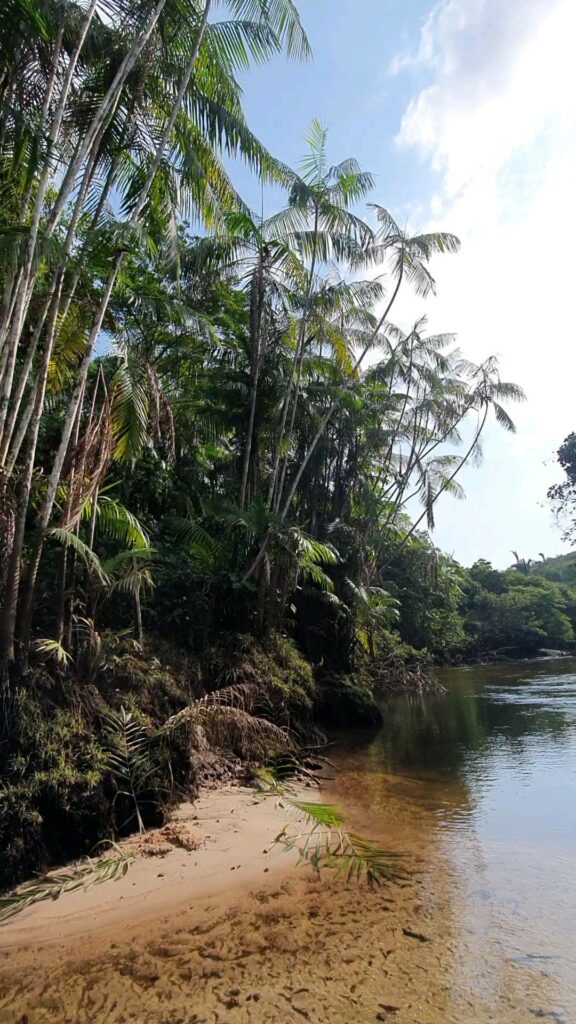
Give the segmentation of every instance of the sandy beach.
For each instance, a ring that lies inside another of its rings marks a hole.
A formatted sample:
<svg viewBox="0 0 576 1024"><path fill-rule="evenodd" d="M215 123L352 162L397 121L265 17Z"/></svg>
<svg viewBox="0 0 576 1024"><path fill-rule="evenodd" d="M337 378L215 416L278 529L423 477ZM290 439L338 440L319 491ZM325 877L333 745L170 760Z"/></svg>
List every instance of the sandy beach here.
<svg viewBox="0 0 576 1024"><path fill-rule="evenodd" d="M127 844L141 847L133 866L124 878L27 909L0 929L0 1021L4 1024L97 1024L104 1021L161 1024L259 1022L410 1020L403 984L402 947L421 956L425 943L404 934L401 928L418 919L414 888L357 889L327 878L318 880L307 867L296 868L296 856L272 844L286 820L297 821L272 798L262 799L249 789L229 787L202 795L195 805L184 804L174 817L178 846L159 829L144 840L152 853L144 854L142 841L132 838ZM186 836L197 849L185 849Z"/></svg>
<svg viewBox="0 0 576 1024"><path fill-rule="evenodd" d="M387 827L408 852L409 882L371 889L323 874L320 878L272 842L284 824L298 820L273 798L261 799L253 790L231 786L203 794L194 805L182 804L169 827L126 842L138 855L126 877L28 909L0 928L0 1024L302 1024L368 1024L376 1021L409 1024L527 1024L526 1007L543 1005L532 972L518 964L507 965L498 993L477 984L490 967L478 950L477 939L461 930L455 884L444 864L426 862L427 836L424 816L417 819L392 797ZM463 956L476 963L477 973L464 985L457 964Z"/></svg>

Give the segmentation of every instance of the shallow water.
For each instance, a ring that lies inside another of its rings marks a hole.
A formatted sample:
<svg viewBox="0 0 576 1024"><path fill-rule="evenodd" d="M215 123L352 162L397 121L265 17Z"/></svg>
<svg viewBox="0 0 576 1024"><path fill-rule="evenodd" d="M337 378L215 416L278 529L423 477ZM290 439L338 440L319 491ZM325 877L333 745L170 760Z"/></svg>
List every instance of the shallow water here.
<svg viewBox="0 0 576 1024"><path fill-rule="evenodd" d="M428 911L433 911L447 941L437 980L450 988L450 1010L470 1022L482 1011L486 1018L504 1022L502 1006L526 1011L526 1021L539 1019L568 1024L576 1022L576 659L444 670L438 674L446 693L418 698L397 698L385 705L385 725L375 738L349 741L337 753L337 794L355 823L415 859L424 880Z"/></svg>

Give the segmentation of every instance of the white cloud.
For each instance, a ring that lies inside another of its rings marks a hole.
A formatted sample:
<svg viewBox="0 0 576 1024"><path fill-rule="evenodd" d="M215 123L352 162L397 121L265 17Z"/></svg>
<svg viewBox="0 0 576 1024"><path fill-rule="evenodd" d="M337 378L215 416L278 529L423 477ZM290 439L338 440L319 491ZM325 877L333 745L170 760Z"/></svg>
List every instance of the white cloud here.
<svg viewBox="0 0 576 1024"><path fill-rule="evenodd" d="M469 357L481 359L494 352L500 354L503 376L521 384L529 394L526 405L513 411L520 431L513 439L490 430L484 472L466 472L467 505L452 509L443 501L436 540L466 560L488 553L501 565L508 561L510 548L524 545L525 554L560 549L560 536L551 526L549 514L542 506L548 484L559 475L553 465L543 466L568 431L576 429L576 340L573 314L576 156L576 63L572 52L576 29L576 0L442 0L425 20L417 52L396 58L392 72L428 77L426 83L415 92L404 113L397 139L399 146L417 152L433 171L428 202L430 224L459 233L463 244L461 256L442 259L435 268L440 291L430 310L432 327L458 331L461 346Z"/></svg>

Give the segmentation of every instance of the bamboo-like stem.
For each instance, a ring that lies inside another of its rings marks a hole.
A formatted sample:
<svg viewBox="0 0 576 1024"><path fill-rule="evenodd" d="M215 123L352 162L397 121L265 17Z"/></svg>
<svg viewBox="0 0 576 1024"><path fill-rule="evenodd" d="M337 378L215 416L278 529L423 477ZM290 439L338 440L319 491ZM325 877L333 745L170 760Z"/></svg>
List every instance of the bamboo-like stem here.
<svg viewBox="0 0 576 1024"><path fill-rule="evenodd" d="M304 356L305 338L308 314L310 314L318 254L318 236L319 214L318 204L316 204L314 218L314 246L303 309L295 355L295 365L292 369L292 375L286 397L286 413L290 402L290 394L294 386L294 396L286 442L286 450L283 461L275 506L275 511L279 510L284 490L284 482L290 456L289 445L293 434L302 374L302 364ZM284 441L284 429L286 425L286 417L284 415L278 448L280 455Z"/></svg>
<svg viewBox="0 0 576 1024"><path fill-rule="evenodd" d="M259 253L258 268L252 282L252 288L250 318L251 350L251 381L249 418L244 451L239 503L241 509L245 508L247 487L253 439L259 378L261 363L261 338L264 295L262 258Z"/></svg>
<svg viewBox="0 0 576 1024"><path fill-rule="evenodd" d="M20 570L24 541L26 519L32 480L40 422L44 406L44 399L49 365L55 333L58 304L53 302L50 322L35 393L29 428L27 453L19 479L15 515L15 528L9 557L4 590L3 614L0 630L0 662L7 663L14 661L14 641L20 578Z"/></svg>
<svg viewBox="0 0 576 1024"><path fill-rule="evenodd" d="M134 44L124 58L106 94L103 98L79 147L63 178L58 195L47 223L46 231L49 236L54 232L74 186L75 179L84 161L97 140L101 128L116 108L129 75L141 54L155 28L167 0L158 0L143 30L138 36Z"/></svg>
<svg viewBox="0 0 576 1024"><path fill-rule="evenodd" d="M465 465L476 448L486 422L489 406L487 401L484 406L484 413L476 431L472 442L456 468L439 489L433 500L434 505L443 492L444 493ZM416 521L411 526L404 536L402 540L393 550L384 568L388 566L396 555L403 549L422 521L429 512L426 508Z"/></svg>
<svg viewBox="0 0 576 1024"><path fill-rule="evenodd" d="M297 378L298 383L295 395L290 429L288 435L288 440L291 436L295 418L304 349L306 328L311 302L317 256L319 216L318 204L315 204L315 210L313 230L314 243L302 317L299 329L289 385L284 399L281 424L273 471L270 483L268 503L271 507L273 502L276 510L280 505L286 469L290 451L286 451L283 463L281 481L276 491L282 448L285 442L285 431L291 393Z"/></svg>
<svg viewBox="0 0 576 1024"><path fill-rule="evenodd" d="M59 444L49 478L43 502L38 513L35 537L32 548L22 603L21 632L22 649L26 658L31 628L36 580L46 533L69 444L72 429L94 347L100 331L124 256L123 250L117 254L112 270L108 277L87 343L85 353L77 375L77 381L70 400ZM130 226L135 226L139 221L169 138L174 126L188 86L205 31L212 0L206 0L196 39L175 99L174 104L156 151L151 167L129 222Z"/></svg>
<svg viewBox="0 0 576 1024"><path fill-rule="evenodd" d="M7 343L11 346L17 343L32 295L35 277L35 262L38 234L45 196L50 179L53 151L58 138L75 72L80 55L97 6L97 0L91 0L81 26L75 46L70 57L48 136L47 151L43 171L36 190L34 204L23 263L23 273L13 314ZM0 324L0 343L2 342L7 325ZM59 60L59 45L52 70Z"/></svg>

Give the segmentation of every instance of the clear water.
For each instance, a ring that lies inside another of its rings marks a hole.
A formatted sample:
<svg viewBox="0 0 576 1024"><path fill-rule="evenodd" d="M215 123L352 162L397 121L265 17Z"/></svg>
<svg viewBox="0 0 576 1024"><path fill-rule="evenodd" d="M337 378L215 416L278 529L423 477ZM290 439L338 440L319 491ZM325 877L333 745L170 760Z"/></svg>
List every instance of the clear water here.
<svg viewBox="0 0 576 1024"><path fill-rule="evenodd" d="M446 693L418 698L396 698L385 705L385 724L377 737L354 740L338 752L338 795L358 824L396 848L406 850L422 874L427 912L439 921L447 940L439 976L449 977L456 1005L494 1009L493 1020L505 1022L502 1008L507 999L516 1011L525 1004L527 1021L540 1019L563 1024L576 1023L576 659L444 670L438 674ZM474 1010L463 1011L461 1020L474 1021Z"/></svg>

